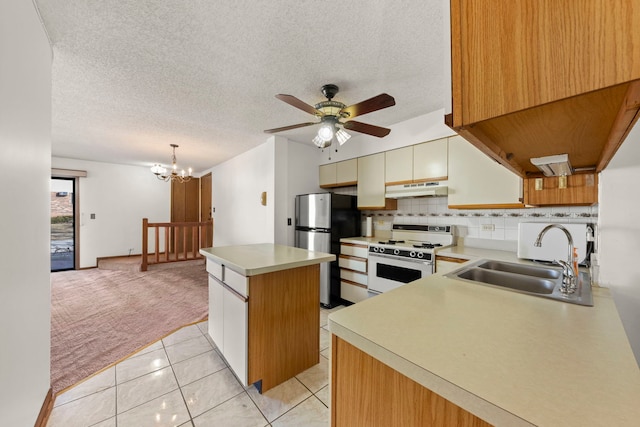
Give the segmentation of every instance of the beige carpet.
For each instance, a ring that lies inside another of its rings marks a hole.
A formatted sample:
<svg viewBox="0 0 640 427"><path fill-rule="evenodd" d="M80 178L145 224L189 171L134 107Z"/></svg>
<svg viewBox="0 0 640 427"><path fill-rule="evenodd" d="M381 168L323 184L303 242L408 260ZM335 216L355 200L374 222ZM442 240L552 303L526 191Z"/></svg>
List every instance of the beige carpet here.
<svg viewBox="0 0 640 427"><path fill-rule="evenodd" d="M116 271L96 269L51 273L51 380L53 391L58 392L76 383L185 325L205 319L208 313L208 281L204 264L200 263L183 266L175 262L171 267L144 272Z"/></svg>

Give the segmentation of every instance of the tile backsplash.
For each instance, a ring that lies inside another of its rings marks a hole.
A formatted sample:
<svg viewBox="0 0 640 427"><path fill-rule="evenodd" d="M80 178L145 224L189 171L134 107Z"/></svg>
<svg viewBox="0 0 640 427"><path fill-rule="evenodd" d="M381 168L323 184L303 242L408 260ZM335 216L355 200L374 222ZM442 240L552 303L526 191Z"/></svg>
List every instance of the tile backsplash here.
<svg viewBox="0 0 640 427"><path fill-rule="evenodd" d="M389 235L393 223L404 224L455 225L457 237L510 241L517 241L518 227L519 222L582 223L597 223L598 205L592 206L565 206L555 207L512 209L468 209L448 209L448 197L423 197L398 199L398 209L394 211L363 211L363 224L367 216L373 216L374 234ZM336 193L356 195L356 186L336 189Z"/></svg>

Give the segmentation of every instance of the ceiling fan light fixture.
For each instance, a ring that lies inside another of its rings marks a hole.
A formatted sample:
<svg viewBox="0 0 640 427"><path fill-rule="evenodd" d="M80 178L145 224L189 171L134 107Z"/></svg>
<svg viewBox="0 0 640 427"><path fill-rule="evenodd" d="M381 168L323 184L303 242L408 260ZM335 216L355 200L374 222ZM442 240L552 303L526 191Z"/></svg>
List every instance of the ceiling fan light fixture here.
<svg viewBox="0 0 640 427"><path fill-rule="evenodd" d="M350 140L351 135L342 129L340 129L335 133L336 138L340 145L343 145L349 138Z"/></svg>
<svg viewBox="0 0 640 427"><path fill-rule="evenodd" d="M317 146L317 147L322 149L327 147L331 145L331 139L327 141L324 140L317 135L313 138L312 142Z"/></svg>
<svg viewBox="0 0 640 427"><path fill-rule="evenodd" d="M330 141L333 139L334 135L334 125L331 123L325 123L320 127L318 131L317 136L318 137L325 141Z"/></svg>

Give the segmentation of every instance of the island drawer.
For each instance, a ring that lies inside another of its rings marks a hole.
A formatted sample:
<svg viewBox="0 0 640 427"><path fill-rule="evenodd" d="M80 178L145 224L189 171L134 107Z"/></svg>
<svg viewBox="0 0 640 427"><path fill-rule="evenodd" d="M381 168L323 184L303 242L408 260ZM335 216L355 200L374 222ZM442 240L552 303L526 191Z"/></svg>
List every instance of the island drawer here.
<svg viewBox="0 0 640 427"><path fill-rule="evenodd" d="M206 260L206 271L214 277L221 281L224 281L224 266L218 263L214 262L210 260Z"/></svg>
<svg viewBox="0 0 640 427"><path fill-rule="evenodd" d="M230 287L238 293L244 296L248 296L248 278L228 268L224 268L224 283Z"/></svg>

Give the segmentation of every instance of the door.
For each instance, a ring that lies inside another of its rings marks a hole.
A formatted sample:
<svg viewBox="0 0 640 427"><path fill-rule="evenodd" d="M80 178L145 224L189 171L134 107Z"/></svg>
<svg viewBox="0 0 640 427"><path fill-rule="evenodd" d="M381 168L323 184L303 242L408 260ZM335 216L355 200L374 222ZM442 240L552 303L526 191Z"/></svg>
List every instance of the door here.
<svg viewBox="0 0 640 427"><path fill-rule="evenodd" d="M51 178L50 203L51 231L50 249L51 255L51 271L73 270L76 266L76 230L75 197L76 195L74 178Z"/></svg>
<svg viewBox="0 0 640 427"><path fill-rule="evenodd" d="M328 229L331 225L331 193L319 193L315 194L300 195L296 197L296 227L305 228L315 228Z"/></svg>
<svg viewBox="0 0 640 427"><path fill-rule="evenodd" d="M171 184L171 222L198 222L200 213L199 204L199 193L200 187L198 178L192 178L190 181L183 183L173 181ZM180 253L184 247L183 234L178 234L176 250ZM192 243L190 233L187 233L186 247L191 249Z"/></svg>
<svg viewBox="0 0 640 427"><path fill-rule="evenodd" d="M212 174L208 173L200 178L200 222L213 221L212 212ZM203 247L209 247L213 246L213 227L207 229L207 234L202 241Z"/></svg>

